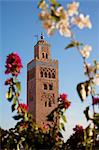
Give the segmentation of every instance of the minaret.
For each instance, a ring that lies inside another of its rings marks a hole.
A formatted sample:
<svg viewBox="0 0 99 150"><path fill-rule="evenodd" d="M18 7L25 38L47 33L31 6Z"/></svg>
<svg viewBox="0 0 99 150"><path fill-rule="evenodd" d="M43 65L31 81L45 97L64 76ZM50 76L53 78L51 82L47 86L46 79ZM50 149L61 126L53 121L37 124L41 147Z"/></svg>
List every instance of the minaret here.
<svg viewBox="0 0 99 150"><path fill-rule="evenodd" d="M34 47L34 59L27 64L27 102L29 107L29 111L33 116L33 118L37 124L38 123L40 126L44 123L46 123L46 116L56 107L57 107L58 89L58 61L56 60L52 60L51 57L50 50L50 46L46 40L45 42L44 36L45 35L41 34L41 37Z"/></svg>

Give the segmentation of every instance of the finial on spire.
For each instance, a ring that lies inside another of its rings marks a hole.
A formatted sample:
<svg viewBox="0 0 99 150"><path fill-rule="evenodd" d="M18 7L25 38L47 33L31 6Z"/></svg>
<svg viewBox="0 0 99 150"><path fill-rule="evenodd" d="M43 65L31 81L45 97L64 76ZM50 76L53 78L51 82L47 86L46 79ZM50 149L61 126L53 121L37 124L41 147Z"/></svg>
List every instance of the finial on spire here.
<svg viewBox="0 0 99 150"><path fill-rule="evenodd" d="M44 39L44 33L41 33L41 39Z"/></svg>

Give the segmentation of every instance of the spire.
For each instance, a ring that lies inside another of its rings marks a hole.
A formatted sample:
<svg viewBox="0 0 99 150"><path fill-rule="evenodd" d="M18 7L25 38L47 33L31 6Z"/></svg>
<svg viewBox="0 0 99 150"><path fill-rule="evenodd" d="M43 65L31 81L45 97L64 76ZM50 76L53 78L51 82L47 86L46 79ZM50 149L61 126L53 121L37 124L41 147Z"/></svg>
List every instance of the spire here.
<svg viewBox="0 0 99 150"><path fill-rule="evenodd" d="M41 34L41 40L45 39L44 38L44 34L42 32Z"/></svg>

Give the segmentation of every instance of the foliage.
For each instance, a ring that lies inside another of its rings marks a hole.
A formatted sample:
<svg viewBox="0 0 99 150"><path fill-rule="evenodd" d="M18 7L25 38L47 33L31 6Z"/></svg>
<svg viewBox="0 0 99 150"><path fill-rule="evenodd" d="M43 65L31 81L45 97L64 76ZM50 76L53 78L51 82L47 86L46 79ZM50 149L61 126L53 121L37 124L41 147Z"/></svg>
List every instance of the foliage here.
<svg viewBox="0 0 99 150"><path fill-rule="evenodd" d="M6 69L10 71L9 72L7 72L11 74L11 78L10 78L5 81L5 85L8 86L8 92L6 93L6 97L9 102L12 102L12 112L16 111L14 112L18 113L12 117L19 122L14 126L16 127L11 129L4 134L2 136L2 149L17 149L24 148L25 150L32 149L38 149L40 148L45 149L43 148L52 149L57 149L57 150L61 148L63 141L63 137L61 133L61 130L65 130L64 123L66 123L66 119L64 115L64 110L68 109L70 105L70 103L67 98L67 95L65 94L61 94L58 100L59 104L58 105L47 117L47 119L49 122L48 124L44 124L44 126L43 127L39 127L35 122L32 117L32 115L28 113L28 106L25 104L20 102L21 82L18 80L18 76L22 67L21 59L17 53L17 57L16 58L16 53L12 53L7 56L6 67ZM16 68L19 68L19 70L15 71L17 70L13 67L16 67L12 64L16 64L17 61L19 61L18 67L17 65ZM63 121L59 126L60 119L58 119L62 117ZM9 66L10 64L11 68L9 70ZM14 60L13 58L14 56Z"/></svg>
<svg viewBox="0 0 99 150"><path fill-rule="evenodd" d="M76 27L80 29L87 28L92 28L92 25L89 17L87 14L86 16L82 13L80 13L79 8L79 2L73 2L69 4L67 4L67 8L66 9L60 4L55 0L53 1L46 2L46 0L42 0L38 5L41 10L39 17L42 22L43 26L46 30L49 36L50 35L54 34L54 33L57 29L61 35L67 37L71 38L71 42L67 45L65 49L76 48L82 58L84 66L84 72L87 77L87 80L77 84L77 91L80 98L82 102L90 95L91 103L91 105L87 106L85 110L84 111L85 116L87 120L87 121L91 121L91 124L93 124L92 132L92 136L89 136L89 132L87 132L87 129L90 130L90 125L85 129L83 139L84 140L82 144L87 148L85 149L89 148L94 150L95 148L96 142L97 136L98 138L97 132L98 118L99 114L97 112L96 114L95 107L97 105L99 105L99 93L96 92L96 89L99 84L99 61L98 63L95 59L93 62L95 63L92 65L91 66L88 62L87 64L87 59L89 58L92 47L89 45L83 45L85 44L77 40L73 29ZM93 115L91 116L90 117L89 112L92 107L93 111ZM74 134L71 138L73 137L74 139Z"/></svg>
<svg viewBox="0 0 99 150"><path fill-rule="evenodd" d="M99 95L96 91L96 88L99 83L99 63L95 60L93 61L93 65L87 64L87 58L89 58L92 47L89 45L85 45L77 40L73 30L74 26L80 29L86 28L90 28L92 27L90 19L88 15L86 16L79 12L79 2L73 2L68 4L66 9L59 3L55 0L51 0L46 2L45 0L41 0L37 6L41 9L41 13L39 15L44 27L49 35L52 35L57 29L61 35L67 37L71 39L70 43L67 45L65 49L76 48L82 58L84 66L84 72L87 77L87 80L77 84L77 91L80 98L82 102L90 95L91 105L85 108L84 112L86 119L91 122L85 129L80 125L76 125L73 130L74 132L72 136L68 139L66 143L64 143L63 138L61 131L65 129L64 123L68 122L64 114L64 113L69 107L71 103L69 101L66 94L61 94L58 99L58 106L47 116L48 124L44 124L44 127L39 127L32 118L32 117L28 112L28 107L26 104L20 103L21 83L18 79L18 74L19 76L22 66L21 59L17 53L12 53L7 56L6 64L5 65L6 69L5 73L11 75L11 77L5 81L5 85L9 86L6 95L7 100L12 103L12 112L16 112L16 115L12 117L18 122L14 128L9 129L9 131L4 130L0 128L0 136L2 143L1 142L2 149L9 149L7 150L15 149L20 150L18 149L33 150L41 149L62 150L69 150L86 149L94 150L97 145L98 141L99 127L99 114L95 110L95 106L99 105ZM93 108L93 116L88 115L91 108ZM60 121L60 117L61 119L63 121Z"/></svg>

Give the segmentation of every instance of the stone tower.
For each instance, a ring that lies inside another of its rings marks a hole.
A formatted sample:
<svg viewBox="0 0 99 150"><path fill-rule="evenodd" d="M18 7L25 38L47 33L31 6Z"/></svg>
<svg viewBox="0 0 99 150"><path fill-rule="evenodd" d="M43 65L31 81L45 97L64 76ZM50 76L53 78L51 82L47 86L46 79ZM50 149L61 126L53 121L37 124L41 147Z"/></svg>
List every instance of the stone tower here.
<svg viewBox="0 0 99 150"><path fill-rule="evenodd" d="M38 123L41 127L42 123L46 123L46 116L57 106L58 90L58 61L56 60L52 60L51 57L50 50L50 46L47 41L44 40L44 37L41 33L41 38L36 44L34 47L34 59L30 61L27 65L27 101L29 109L29 111L33 116L33 118L37 124Z"/></svg>

